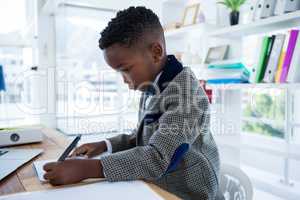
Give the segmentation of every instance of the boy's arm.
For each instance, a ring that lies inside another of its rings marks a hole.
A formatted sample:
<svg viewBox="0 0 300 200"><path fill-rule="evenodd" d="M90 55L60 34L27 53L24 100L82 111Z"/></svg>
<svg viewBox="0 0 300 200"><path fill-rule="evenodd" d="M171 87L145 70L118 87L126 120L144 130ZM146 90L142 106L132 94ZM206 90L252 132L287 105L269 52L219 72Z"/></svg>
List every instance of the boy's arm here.
<svg viewBox="0 0 300 200"><path fill-rule="evenodd" d="M183 102L172 99L166 106L167 109L159 120L159 128L151 137L147 146L138 146L128 150L105 156L101 160L106 179L109 181L118 181L142 179L154 180L165 174L176 151L182 144L192 144L197 137L204 134L209 133L209 116L207 115L208 107L208 100L203 91L201 90L195 94L183 94ZM182 103L186 106L190 105L189 109L185 107L179 108L180 103ZM193 97L196 97L196 103L191 101ZM181 111L177 109L182 109Z"/></svg>

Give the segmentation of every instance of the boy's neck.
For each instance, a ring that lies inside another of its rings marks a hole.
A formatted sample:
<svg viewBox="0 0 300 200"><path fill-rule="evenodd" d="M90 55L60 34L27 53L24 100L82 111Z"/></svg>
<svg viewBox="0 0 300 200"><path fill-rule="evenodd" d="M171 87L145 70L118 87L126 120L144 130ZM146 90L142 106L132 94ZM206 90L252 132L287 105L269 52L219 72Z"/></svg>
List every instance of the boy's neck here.
<svg viewBox="0 0 300 200"><path fill-rule="evenodd" d="M161 71L162 73L162 71L165 66L167 62L168 57L167 56L166 54L162 59L160 66L158 68L157 72L156 72L154 77L153 80L153 82L160 73Z"/></svg>

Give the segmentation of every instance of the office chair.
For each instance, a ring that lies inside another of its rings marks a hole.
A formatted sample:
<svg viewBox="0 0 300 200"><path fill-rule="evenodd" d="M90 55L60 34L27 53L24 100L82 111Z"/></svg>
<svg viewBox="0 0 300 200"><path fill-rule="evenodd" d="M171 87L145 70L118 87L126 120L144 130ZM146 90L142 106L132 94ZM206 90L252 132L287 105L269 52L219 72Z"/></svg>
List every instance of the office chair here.
<svg viewBox="0 0 300 200"><path fill-rule="evenodd" d="M217 196L216 200L252 200L253 198L253 187L251 182L247 175L240 169L231 165L223 164L221 167L220 173L220 177L219 192Z"/></svg>

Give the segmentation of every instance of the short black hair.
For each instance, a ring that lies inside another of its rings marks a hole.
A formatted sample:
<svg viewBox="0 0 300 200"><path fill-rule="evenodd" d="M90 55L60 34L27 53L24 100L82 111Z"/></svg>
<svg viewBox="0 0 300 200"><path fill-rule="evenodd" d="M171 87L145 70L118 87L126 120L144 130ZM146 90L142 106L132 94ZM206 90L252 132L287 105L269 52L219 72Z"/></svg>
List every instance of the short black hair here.
<svg viewBox="0 0 300 200"><path fill-rule="evenodd" d="M145 33L154 33L158 31L163 32L163 29L158 17L152 10L141 6L136 7L130 7L117 13L116 17L111 19L107 26L101 33L101 37L99 40L99 46L101 50L105 49L114 44L118 43L127 47L130 47L140 40Z"/></svg>

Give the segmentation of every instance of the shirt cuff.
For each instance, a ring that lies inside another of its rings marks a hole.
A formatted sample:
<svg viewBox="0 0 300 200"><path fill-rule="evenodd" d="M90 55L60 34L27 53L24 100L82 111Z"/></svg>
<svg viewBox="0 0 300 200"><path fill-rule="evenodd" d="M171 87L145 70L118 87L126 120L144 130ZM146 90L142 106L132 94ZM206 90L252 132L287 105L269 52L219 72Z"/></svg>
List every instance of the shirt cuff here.
<svg viewBox="0 0 300 200"><path fill-rule="evenodd" d="M112 146L110 141L106 139L103 141L106 143L107 149L107 153L110 153L111 155L112 151Z"/></svg>
<svg viewBox="0 0 300 200"><path fill-rule="evenodd" d="M106 178L106 176L104 170L102 165L102 169L102 170L104 178ZM100 158L101 166L102 164L102 162Z"/></svg>

